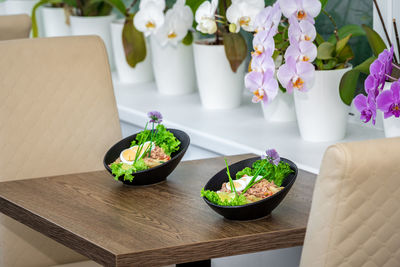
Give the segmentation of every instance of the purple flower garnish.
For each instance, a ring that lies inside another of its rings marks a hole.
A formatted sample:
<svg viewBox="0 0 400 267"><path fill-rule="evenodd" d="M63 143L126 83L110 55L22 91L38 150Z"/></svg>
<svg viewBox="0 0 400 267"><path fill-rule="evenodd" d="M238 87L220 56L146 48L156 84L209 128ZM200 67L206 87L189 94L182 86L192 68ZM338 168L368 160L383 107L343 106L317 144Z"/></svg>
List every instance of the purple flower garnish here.
<svg viewBox="0 0 400 267"><path fill-rule="evenodd" d="M275 149L269 149L260 157L263 159L267 159L270 163L276 165L277 167L280 161L280 157L278 153Z"/></svg>
<svg viewBox="0 0 400 267"><path fill-rule="evenodd" d="M375 125L376 119L376 104L375 99L376 98L371 95L366 96L362 94L360 94L356 96L354 100L354 104L357 109L361 114L360 119L365 123L369 122L372 118L372 120L373 125Z"/></svg>
<svg viewBox="0 0 400 267"><path fill-rule="evenodd" d="M150 123L161 123L163 118L161 113L157 111L152 111L147 114L150 119Z"/></svg>
<svg viewBox="0 0 400 267"><path fill-rule="evenodd" d="M396 118L400 117L400 81L397 81L392 83L390 90L386 90L381 93L377 98L377 105L380 110L384 112L384 117L385 119L395 115Z"/></svg>

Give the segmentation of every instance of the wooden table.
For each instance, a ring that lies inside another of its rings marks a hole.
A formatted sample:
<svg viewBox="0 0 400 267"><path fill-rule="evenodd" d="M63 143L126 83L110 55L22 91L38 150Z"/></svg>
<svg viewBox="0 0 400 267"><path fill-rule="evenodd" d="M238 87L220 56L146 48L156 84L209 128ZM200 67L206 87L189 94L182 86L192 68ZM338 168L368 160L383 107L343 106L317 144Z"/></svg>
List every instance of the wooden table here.
<svg viewBox="0 0 400 267"><path fill-rule="evenodd" d="M295 184L285 199L273 212L271 216L260 220L247 222L229 221L212 211L200 197L200 190L215 173L224 167L223 157L203 160L182 162L164 183L143 187L129 187L117 182L105 171L76 174L0 183L0 211L22 223L97 262L106 266L156 266L205 260L213 258L302 245L309 213L315 179L315 175L301 171ZM250 157L251 155L228 156L230 163Z"/></svg>

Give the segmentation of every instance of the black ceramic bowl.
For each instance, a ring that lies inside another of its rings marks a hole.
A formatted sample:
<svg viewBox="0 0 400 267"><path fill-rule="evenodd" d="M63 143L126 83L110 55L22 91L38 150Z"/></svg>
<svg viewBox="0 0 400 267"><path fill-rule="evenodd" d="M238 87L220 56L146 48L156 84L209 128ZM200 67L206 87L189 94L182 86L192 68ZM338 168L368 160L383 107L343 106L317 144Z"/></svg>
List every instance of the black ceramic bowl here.
<svg viewBox="0 0 400 267"><path fill-rule="evenodd" d="M269 197L259 201L239 206L221 206L210 202L207 198L203 197L206 203L216 212L226 218L232 220L252 220L264 217L268 215L279 205L291 188L296 179L298 171L297 166L291 161L281 157L281 161L288 163L294 172L287 176L282 183L283 189ZM226 168L224 168L210 179L204 188L206 190L217 191L221 189L222 184L229 181L226 172ZM246 167L251 167L254 162L260 159L260 157L254 157L236 163L229 166L230 172L233 178L237 172L240 171Z"/></svg>
<svg viewBox="0 0 400 267"><path fill-rule="evenodd" d="M128 181L124 181L123 177L119 177L119 180L125 184L130 185L148 185L158 183L162 181L166 180L167 176L174 170L181 160L187 150L190 143L190 139L188 135L184 132L176 129L166 129L171 132L172 132L177 139L181 142L179 150L171 154L171 160L168 161L158 166L151 168L147 170L137 172L132 174L134 177L132 182ZM120 141L110 148L104 157L103 164L108 171L112 176L112 172L109 166L112 163L119 157L122 150L129 148L131 143L136 137L138 133L125 138Z"/></svg>

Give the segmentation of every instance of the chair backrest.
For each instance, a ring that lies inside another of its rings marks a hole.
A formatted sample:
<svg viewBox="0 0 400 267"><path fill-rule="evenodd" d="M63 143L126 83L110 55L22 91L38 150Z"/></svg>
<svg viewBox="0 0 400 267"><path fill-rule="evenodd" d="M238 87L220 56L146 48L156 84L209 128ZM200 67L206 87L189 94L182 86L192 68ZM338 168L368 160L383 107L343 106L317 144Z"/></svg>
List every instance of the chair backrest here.
<svg viewBox="0 0 400 267"><path fill-rule="evenodd" d="M301 260L301 267L352 267L363 266L390 267L400 266L400 138L395 138L340 144L329 147L325 153L316 183Z"/></svg>
<svg viewBox="0 0 400 267"><path fill-rule="evenodd" d="M28 38L31 30L31 21L30 17L26 14L20 14L18 15L10 15L0 16L0 41L7 40L26 38Z"/></svg>
<svg viewBox="0 0 400 267"><path fill-rule="evenodd" d="M100 38L94 36L88 37L70 37L16 40L0 42L0 137L0 181L21 179L99 170L104 169L102 162L105 153L109 147L121 138L121 133L107 56L104 44ZM0 266L45 266L76 261L83 258L66 248L4 216L1 216L0 235Z"/></svg>

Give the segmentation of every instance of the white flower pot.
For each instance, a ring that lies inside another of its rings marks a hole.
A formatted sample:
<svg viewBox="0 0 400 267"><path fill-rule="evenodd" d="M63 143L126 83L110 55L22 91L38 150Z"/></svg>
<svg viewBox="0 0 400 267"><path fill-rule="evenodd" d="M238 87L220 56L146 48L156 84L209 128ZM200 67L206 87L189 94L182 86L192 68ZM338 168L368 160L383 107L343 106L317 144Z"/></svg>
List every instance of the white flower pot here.
<svg viewBox="0 0 400 267"><path fill-rule="evenodd" d="M283 93L279 90L277 95L275 99L266 105L262 103L262 107L265 120L273 122L291 122L296 121L296 117L294 99L293 94Z"/></svg>
<svg viewBox="0 0 400 267"><path fill-rule="evenodd" d="M66 21L66 16L64 8L56 7L49 7L45 6L41 8L41 13L44 26L44 36L46 37L67 36L71 35L71 31L69 26Z"/></svg>
<svg viewBox="0 0 400 267"><path fill-rule="evenodd" d="M399 137L400 135L400 118L397 118L393 116L389 118L385 119L383 119L383 112L380 112L383 120L383 125L385 136L386 137L388 138L393 137ZM392 83L388 82L386 82L383 90L390 90L390 88Z"/></svg>
<svg viewBox="0 0 400 267"><path fill-rule="evenodd" d="M3 5L4 12L6 15L23 14L28 14L30 17L33 6L38 2L34 0L8 0L4 2L4 7Z"/></svg>
<svg viewBox="0 0 400 267"><path fill-rule="evenodd" d="M224 45L208 45L205 43L194 43L194 52L195 66L198 86L202 104L207 109L231 109L240 106L244 90L245 63L243 62L239 67L236 73L232 71L224 49Z"/></svg>
<svg viewBox="0 0 400 267"><path fill-rule="evenodd" d="M196 81L193 58L193 45L187 46L180 43L175 47L171 45L161 46L153 36L150 39L152 54L152 63L156 82L159 93L169 95L180 95L194 92L196 88Z"/></svg>
<svg viewBox="0 0 400 267"><path fill-rule="evenodd" d="M110 23L115 19L115 14L111 14L107 16L96 16L90 17L74 16L70 16L71 32L72 35L96 35L100 36L103 40L107 49L108 56L109 60L110 68L114 70L114 64L112 48Z"/></svg>
<svg viewBox="0 0 400 267"><path fill-rule="evenodd" d="M300 133L302 138L307 141L316 142L328 142L340 140L344 138L346 131L349 110L349 106L345 105L342 101L339 94L339 86L341 78L350 68L345 69L318 71L315 72L315 82L312 88L307 92L301 92L294 89L294 94L295 106Z"/></svg>
<svg viewBox="0 0 400 267"><path fill-rule="evenodd" d="M122 32L124 24L124 20L119 20L112 22L111 27L112 43L115 63L119 82L124 83L143 83L152 81L154 79L152 67L151 62L151 52L147 41L146 39L147 50L147 54L145 60L139 63L133 69L126 61L125 54L122 41Z"/></svg>

